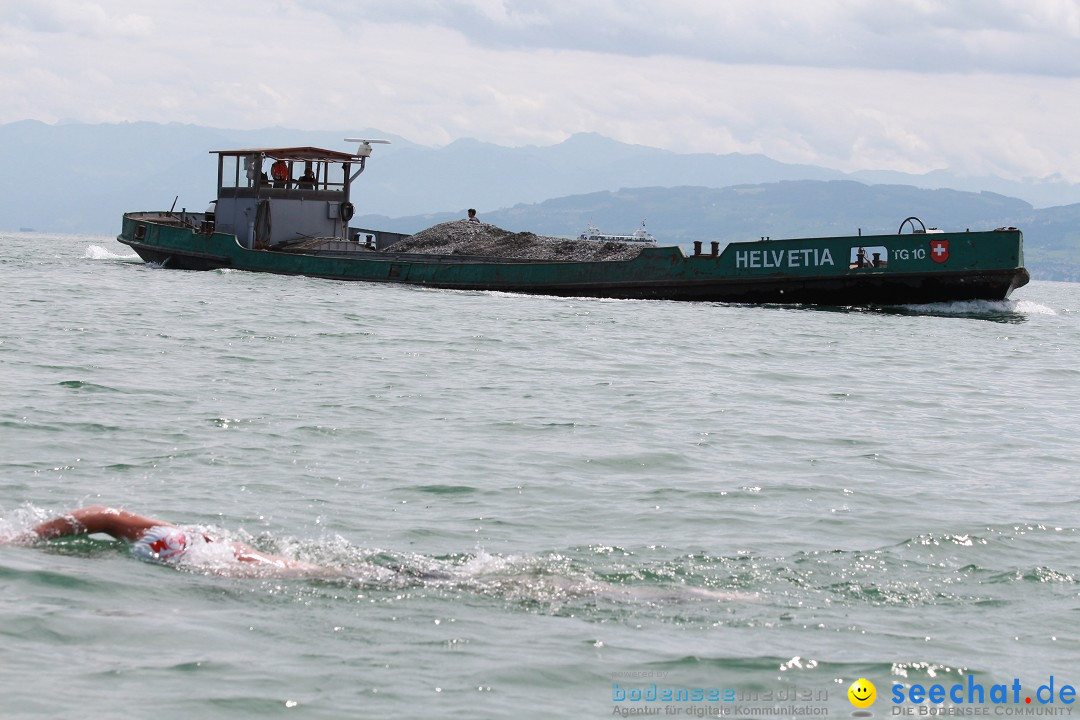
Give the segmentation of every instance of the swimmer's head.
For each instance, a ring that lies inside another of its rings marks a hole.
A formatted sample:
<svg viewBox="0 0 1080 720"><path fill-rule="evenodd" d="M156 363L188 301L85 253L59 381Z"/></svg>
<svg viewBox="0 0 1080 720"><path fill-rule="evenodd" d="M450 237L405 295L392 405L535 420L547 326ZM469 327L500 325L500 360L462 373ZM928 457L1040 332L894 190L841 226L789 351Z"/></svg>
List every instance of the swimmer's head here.
<svg viewBox="0 0 1080 720"><path fill-rule="evenodd" d="M187 550L189 544L186 535L179 528L168 526L158 526L149 529L132 547L132 552L135 556L145 560L171 562L179 560L180 556Z"/></svg>

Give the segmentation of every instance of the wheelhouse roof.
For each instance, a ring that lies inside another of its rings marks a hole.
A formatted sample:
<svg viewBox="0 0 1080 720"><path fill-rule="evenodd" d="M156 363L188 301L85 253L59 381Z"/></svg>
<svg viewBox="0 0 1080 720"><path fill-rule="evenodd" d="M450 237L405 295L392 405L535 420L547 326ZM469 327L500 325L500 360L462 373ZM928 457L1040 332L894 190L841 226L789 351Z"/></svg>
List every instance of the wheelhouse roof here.
<svg viewBox="0 0 1080 720"><path fill-rule="evenodd" d="M354 154L312 147L294 147L290 148L253 148L237 150L222 150L210 151L211 154L218 154L222 156L238 156L260 154L275 160L349 162L357 162L363 158Z"/></svg>

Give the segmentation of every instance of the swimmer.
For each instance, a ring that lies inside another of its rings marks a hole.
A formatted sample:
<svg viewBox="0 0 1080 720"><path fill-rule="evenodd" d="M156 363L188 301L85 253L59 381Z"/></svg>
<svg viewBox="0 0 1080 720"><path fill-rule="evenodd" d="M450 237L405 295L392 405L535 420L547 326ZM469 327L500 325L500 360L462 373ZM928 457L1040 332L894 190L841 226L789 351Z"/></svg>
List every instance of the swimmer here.
<svg viewBox="0 0 1080 720"><path fill-rule="evenodd" d="M642 587L613 584L584 572L576 572L569 576L539 572L531 560L521 567L515 561L484 555L461 567L436 566L399 563L385 564L353 563L346 567L320 566L262 552L244 543L215 538L195 529L182 528L172 523L105 506L92 506L74 510L36 525L14 537L0 537L0 543L28 544L57 538L102 533L130 544L132 554L140 559L192 571L235 577L268 577L375 583L389 587L414 584L437 588L463 589L532 601L554 601L593 597L627 603L713 602L740 602L758 600L757 593L688 587Z"/></svg>
<svg viewBox="0 0 1080 720"><path fill-rule="evenodd" d="M232 558L243 564L241 574L333 575L338 573L332 569L261 552L244 543L217 540L198 531L188 532L171 523L139 515L120 509L103 506L91 506L70 511L33 527L9 541L17 543L26 543L63 537L103 533L131 544L131 553L143 560L174 565L179 564L192 547L202 544L222 544L230 549Z"/></svg>

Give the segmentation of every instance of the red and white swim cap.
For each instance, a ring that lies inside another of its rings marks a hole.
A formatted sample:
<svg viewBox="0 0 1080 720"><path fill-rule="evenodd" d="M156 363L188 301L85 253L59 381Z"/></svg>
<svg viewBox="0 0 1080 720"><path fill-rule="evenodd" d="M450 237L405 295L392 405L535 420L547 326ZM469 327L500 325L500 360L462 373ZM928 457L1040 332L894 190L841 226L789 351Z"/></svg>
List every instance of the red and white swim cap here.
<svg viewBox="0 0 1080 720"><path fill-rule="evenodd" d="M141 559L153 561L176 561L188 548L188 540L183 531L176 527L168 526L155 526L146 531L141 538L132 545L132 553Z"/></svg>

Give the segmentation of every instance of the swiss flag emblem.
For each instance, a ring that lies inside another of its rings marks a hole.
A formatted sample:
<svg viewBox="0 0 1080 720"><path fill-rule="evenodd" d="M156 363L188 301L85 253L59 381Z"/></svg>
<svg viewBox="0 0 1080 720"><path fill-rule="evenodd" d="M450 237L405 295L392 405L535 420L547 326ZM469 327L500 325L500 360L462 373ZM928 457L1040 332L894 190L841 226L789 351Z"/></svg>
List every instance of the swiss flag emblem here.
<svg viewBox="0 0 1080 720"><path fill-rule="evenodd" d="M942 263L948 260L949 256L949 240L930 240L930 253L931 259L938 263Z"/></svg>

